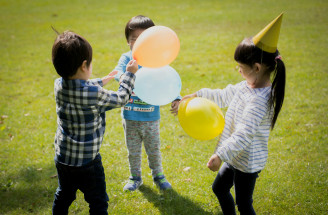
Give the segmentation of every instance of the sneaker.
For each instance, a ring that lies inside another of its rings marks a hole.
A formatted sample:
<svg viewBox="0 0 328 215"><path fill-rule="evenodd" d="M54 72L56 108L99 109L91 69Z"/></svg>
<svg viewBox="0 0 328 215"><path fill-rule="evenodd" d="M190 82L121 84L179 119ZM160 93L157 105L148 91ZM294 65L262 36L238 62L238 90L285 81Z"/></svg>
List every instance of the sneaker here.
<svg viewBox="0 0 328 215"><path fill-rule="evenodd" d="M128 179L130 179L128 183L124 186L123 191L129 190L130 191L134 191L140 187L143 183L141 177L135 176L130 176L130 178Z"/></svg>
<svg viewBox="0 0 328 215"><path fill-rule="evenodd" d="M171 184L167 181L163 173L158 173L154 179L154 183L161 189L159 190L167 190L172 188Z"/></svg>

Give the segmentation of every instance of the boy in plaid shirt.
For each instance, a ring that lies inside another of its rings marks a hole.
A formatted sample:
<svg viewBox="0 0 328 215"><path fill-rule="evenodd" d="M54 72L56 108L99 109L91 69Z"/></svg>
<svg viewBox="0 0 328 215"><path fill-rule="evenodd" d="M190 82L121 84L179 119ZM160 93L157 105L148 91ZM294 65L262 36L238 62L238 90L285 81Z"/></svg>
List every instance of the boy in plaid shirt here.
<svg viewBox="0 0 328 215"><path fill-rule="evenodd" d="M128 102L134 86L135 74L138 69L138 63L132 59L129 63L119 88L116 92L104 89L103 86L107 84L109 80L113 79L115 74L111 73L101 79L88 80L92 72L92 48L88 41L79 35L69 31L65 31L56 38L52 48L52 58L53 64L57 72L61 77L55 80L55 90L57 121L58 126L55 137L55 160L58 176L58 181L59 185L56 192L53 207L53 214L67 214L69 207L76 197L76 192L78 188L84 193L85 199L89 204L90 210L90 214L107 214L108 204L108 196L106 192L105 176L99 151L103 139L105 128L105 112L114 108L122 107Z"/></svg>

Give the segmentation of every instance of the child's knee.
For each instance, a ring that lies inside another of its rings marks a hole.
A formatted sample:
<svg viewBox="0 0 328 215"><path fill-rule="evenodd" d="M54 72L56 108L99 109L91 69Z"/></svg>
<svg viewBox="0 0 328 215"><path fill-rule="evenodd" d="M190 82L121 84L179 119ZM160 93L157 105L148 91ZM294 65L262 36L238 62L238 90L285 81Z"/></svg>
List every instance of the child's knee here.
<svg viewBox="0 0 328 215"><path fill-rule="evenodd" d="M215 195L219 197L221 195L225 194L227 192L226 189L225 190L223 186L219 186L221 185L218 183L213 183L212 186L212 191L213 191Z"/></svg>
<svg viewBox="0 0 328 215"><path fill-rule="evenodd" d="M247 199L245 200L239 200L241 201L236 200L237 208L238 206L238 211L242 214L255 214L254 210L252 205L253 201L252 199Z"/></svg>
<svg viewBox="0 0 328 215"><path fill-rule="evenodd" d="M71 191L66 191L59 188L57 188L55 195L55 201L65 202L65 203L70 205L76 198L76 192L69 190Z"/></svg>
<svg viewBox="0 0 328 215"><path fill-rule="evenodd" d="M101 215L106 215L108 214L107 210L108 212L108 205L107 201L99 201L95 202L89 203L90 210L90 214Z"/></svg>

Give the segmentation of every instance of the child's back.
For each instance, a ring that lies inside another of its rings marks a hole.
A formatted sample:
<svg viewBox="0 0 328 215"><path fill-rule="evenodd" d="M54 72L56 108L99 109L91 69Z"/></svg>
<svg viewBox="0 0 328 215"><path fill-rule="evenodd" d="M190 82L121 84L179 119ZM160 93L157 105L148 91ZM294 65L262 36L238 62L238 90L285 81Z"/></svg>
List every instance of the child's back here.
<svg viewBox="0 0 328 215"><path fill-rule="evenodd" d="M61 77L55 81L55 90L57 121L58 125L55 138L55 160L58 176L58 181L59 185L56 192L53 207L53 214L67 214L70 204L75 200L77 188L82 191L90 207L90 214L107 214L108 202L108 196L106 192L105 176L99 151L103 139L105 128L105 111L118 107L124 106L128 101L133 89L135 77L134 73L137 71L138 66L135 61L131 61L127 67L127 71L122 78L119 90L116 92L107 90L101 87L114 77L110 74L101 79L88 80L92 72L92 49L89 43L82 37L72 32L65 32L58 36L52 48L52 58L54 66L57 72Z"/></svg>
<svg viewBox="0 0 328 215"><path fill-rule="evenodd" d="M129 95L132 91L132 87L124 88L122 86L118 92L113 92L102 88L102 79L96 79L88 81L76 79L74 80L67 80L60 78L55 81L55 87L56 107L58 127L56 134L55 144L56 148L56 161L65 164L73 166L80 166L91 162L99 151L105 129L105 111L112 109L112 108L124 106L129 101ZM128 75L125 81L131 85L131 82L133 77Z"/></svg>

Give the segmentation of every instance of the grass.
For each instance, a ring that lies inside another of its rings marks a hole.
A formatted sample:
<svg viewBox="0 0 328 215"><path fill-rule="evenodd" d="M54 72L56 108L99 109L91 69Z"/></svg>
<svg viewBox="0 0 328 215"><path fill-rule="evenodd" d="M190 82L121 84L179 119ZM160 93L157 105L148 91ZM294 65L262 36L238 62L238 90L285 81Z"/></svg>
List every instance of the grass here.
<svg viewBox="0 0 328 215"><path fill-rule="evenodd" d="M254 206L258 214L328 214L328 177L327 146L328 138L327 95L328 69L326 64L328 41L326 36L328 32L328 2L323 0L230 1L201 0L180 1L172 0L164 1L93 1L7 0L0 0L0 113L2 117L0 127L0 214L50 214L54 194L57 184L56 172L53 160L54 154L53 140L56 127L56 119L53 89L53 82L58 77L51 63L51 49L55 36L50 25L61 31L68 29L73 30L88 39L94 49L93 68L93 77L102 77L112 70L122 53L128 50L123 31L126 22L134 15L143 14L152 18L156 24L168 26L175 30L181 40L181 49L178 57L171 65L180 75L183 85L182 96L204 87L222 88L231 83L236 83L242 80L235 68L236 64L233 60L234 48L244 37L254 35L281 12L285 11L279 43L279 49L287 66L287 84L285 102L275 129L271 134L269 142L269 158L266 168L261 172L254 194ZM168 105L161 108L161 133L163 164L166 176L175 189L170 192L160 193L153 184L145 153L142 162L144 185L138 192L123 194L122 189L129 176L127 154L119 110L107 112L107 128L101 152L105 169L110 214L221 214L220 206L210 188L216 174L206 169L206 163L214 150L217 140L207 141L194 140L184 133L177 119L170 114ZM80 192L70 208L70 214L88 214L88 206ZM106 88L117 89L117 83L113 82ZM184 171L185 167L190 167L190 171Z"/></svg>

